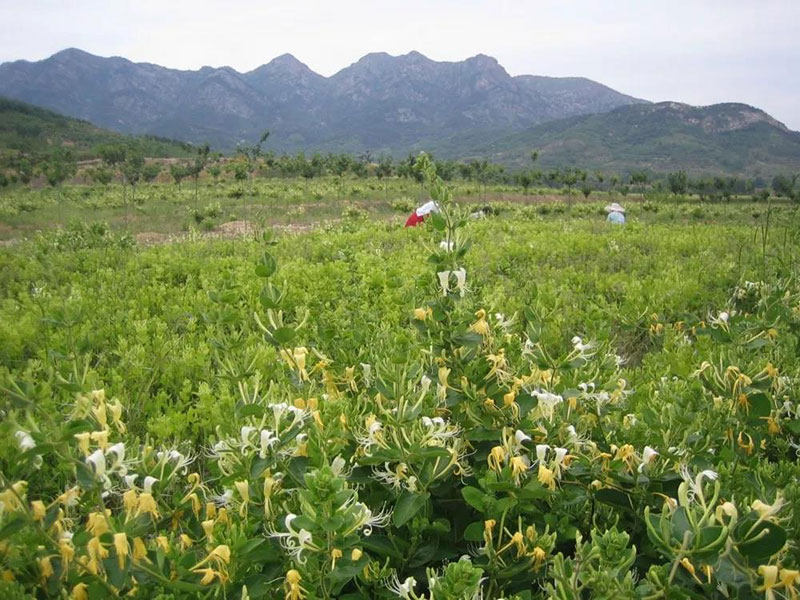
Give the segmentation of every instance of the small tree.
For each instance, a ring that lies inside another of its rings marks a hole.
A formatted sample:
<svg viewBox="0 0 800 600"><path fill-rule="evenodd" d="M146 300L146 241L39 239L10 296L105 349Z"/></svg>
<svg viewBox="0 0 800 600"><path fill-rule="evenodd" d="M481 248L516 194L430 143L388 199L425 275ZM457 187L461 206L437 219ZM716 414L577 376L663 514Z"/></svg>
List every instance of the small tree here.
<svg viewBox="0 0 800 600"><path fill-rule="evenodd" d="M42 172L51 187L56 188L66 180L75 175L77 171L77 162L73 154L68 150L61 148L57 148L51 154L48 159L42 166Z"/></svg>
<svg viewBox="0 0 800 600"><path fill-rule="evenodd" d="M199 148L193 162L189 165L188 172L194 181L195 197L195 204L197 204L198 196L199 177L203 170L204 170L209 159L210 148L208 144L205 144Z"/></svg>
<svg viewBox="0 0 800 600"><path fill-rule="evenodd" d="M515 178L518 185L523 188L524 194L527 195L529 189L533 182L531 175L526 170L521 173L517 174Z"/></svg>
<svg viewBox="0 0 800 600"><path fill-rule="evenodd" d="M108 185L113 179L113 171L106 166L102 165L87 170L87 173L94 183L98 183L104 186Z"/></svg>
<svg viewBox="0 0 800 600"><path fill-rule="evenodd" d="M125 145L117 143L102 144L97 149L97 153L103 162L112 173L112 174L117 172L126 159L127 149ZM122 192L123 190L123 203L125 199L125 187L123 183Z"/></svg>
<svg viewBox="0 0 800 600"><path fill-rule="evenodd" d="M172 163L170 166L170 174L174 181L176 186L180 187L180 183L188 174L188 170L186 166L182 163Z"/></svg>
<svg viewBox="0 0 800 600"><path fill-rule="evenodd" d="M135 201L135 188L142 176L145 165L145 160L142 148L138 145L130 144L126 150L125 159L121 166L121 172L127 184L131 186L132 194L132 200Z"/></svg>
<svg viewBox="0 0 800 600"><path fill-rule="evenodd" d="M157 163L153 162L145 165L142 170L142 178L145 182L150 183L161 173L162 169L161 165Z"/></svg>
<svg viewBox="0 0 800 600"><path fill-rule="evenodd" d="M685 171L670 172L667 177L668 186L671 192L676 196L686 194L688 187L688 177Z"/></svg>

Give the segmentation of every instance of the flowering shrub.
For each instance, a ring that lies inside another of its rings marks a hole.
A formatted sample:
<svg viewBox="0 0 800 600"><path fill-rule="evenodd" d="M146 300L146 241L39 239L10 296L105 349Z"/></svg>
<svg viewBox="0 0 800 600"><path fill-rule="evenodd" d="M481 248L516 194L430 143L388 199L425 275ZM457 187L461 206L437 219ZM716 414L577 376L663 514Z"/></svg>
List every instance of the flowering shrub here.
<svg viewBox="0 0 800 600"><path fill-rule="evenodd" d="M472 248L472 231L506 223L471 225L425 157L417 164L440 211L424 232L400 232L426 242L428 256L400 310L403 332L393 339L387 326L365 334L368 312L351 305L340 329L315 320L315 296L279 264L278 241L264 234L251 261L259 285L244 289L230 271L215 274L153 262L143 266L163 285L189 286L191 278L209 278L206 297L190 316L178 312L169 324L188 337L201 326L204 333L191 347L176 344L165 329L137 315L119 350L128 362L145 361L145 343L161 339L161 361L179 364L206 357L225 387L193 386L185 372L166 369L126 380L113 368L100 378L102 356L90 356L91 339L65 335L64 351L23 368L6 363L0 488L0 564L3 596L154 597L475 599L480 598L791 598L797 594L797 485L800 289L788 270L756 284L731 284L725 305L688 314L619 314L609 330L568 320L569 312L549 308L541 297L507 298L511 311L486 298L505 300L515 256L492 258L502 280L488 290L470 253L488 261L492 251ZM338 262L321 266L315 285L348 285L351 277L371 292L391 284L371 278L381 261L362 272L339 271L339 263L359 271L351 246L336 247L332 231L318 257L295 238L296 252L310 261L336 253ZM72 293L52 326L73 332L81 299ZM627 263L617 239L609 239L606 259L621 270ZM34 306L45 307L54 289L38 285L30 294ZM598 314L599 301L585 296L584 318ZM182 427L181 419L200 406L203 418ZM597 281L595 294L614 296L616 290ZM397 308L387 304L378 312L389 322ZM168 423L163 420L172 402L179 406ZM156 306L159 294L141 303ZM598 252L589 245L574 252Z"/></svg>

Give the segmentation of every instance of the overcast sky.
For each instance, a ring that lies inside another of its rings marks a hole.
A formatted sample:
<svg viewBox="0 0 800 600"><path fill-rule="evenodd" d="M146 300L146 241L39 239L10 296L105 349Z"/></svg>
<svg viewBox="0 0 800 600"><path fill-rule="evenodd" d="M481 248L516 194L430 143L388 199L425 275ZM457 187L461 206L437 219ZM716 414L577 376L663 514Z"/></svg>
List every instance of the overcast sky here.
<svg viewBox="0 0 800 600"><path fill-rule="evenodd" d="M369 52L382 51L400 55L416 49L434 60L459 60L481 53L493 56L513 75L585 76L632 95L654 101L672 99L697 105L736 100L760 107L795 130L800 130L800 0L554 0L548 1L502 0L370 0L229 0L223 3L207 0L0 0L0 62L19 59L39 60L70 46L103 56L118 56L182 69L228 65L245 72L287 51L323 75L331 75Z"/></svg>

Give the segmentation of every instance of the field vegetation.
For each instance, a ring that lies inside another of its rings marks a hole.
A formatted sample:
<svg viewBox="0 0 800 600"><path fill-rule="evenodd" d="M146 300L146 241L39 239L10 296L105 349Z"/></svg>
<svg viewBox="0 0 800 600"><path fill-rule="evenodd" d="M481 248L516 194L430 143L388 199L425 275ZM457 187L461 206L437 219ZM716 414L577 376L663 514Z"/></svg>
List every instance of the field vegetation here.
<svg viewBox="0 0 800 600"><path fill-rule="evenodd" d="M562 169L558 184L456 174L423 156L380 176L375 165L284 179L258 152L215 164L207 151L177 165L191 172L175 181L146 183L136 176L150 161L109 152L101 167L114 171L106 184L11 185L0 197L4 237L16 240L0 250L0 593L3 597L312 598L503 599L552 598L794 598L800 586L798 453L800 446L800 232L792 179L788 189L714 187L691 196L685 177L656 184L644 173L615 181ZM416 229L402 229L399 221L428 196L444 210ZM628 222L623 228L604 223L603 204L627 198ZM182 241L159 244L138 243L135 234L185 232ZM243 236L204 235L228 221L247 221ZM469 219L470 212L488 202L497 211L487 219ZM270 226L314 224L307 232Z"/></svg>

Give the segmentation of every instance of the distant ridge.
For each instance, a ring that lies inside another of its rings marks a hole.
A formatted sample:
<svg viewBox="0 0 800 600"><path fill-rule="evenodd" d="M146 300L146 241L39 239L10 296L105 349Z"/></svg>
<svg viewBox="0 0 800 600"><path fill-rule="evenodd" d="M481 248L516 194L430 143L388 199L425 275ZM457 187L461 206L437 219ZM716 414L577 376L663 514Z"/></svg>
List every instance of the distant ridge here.
<svg viewBox="0 0 800 600"><path fill-rule="evenodd" d="M552 167L570 165L618 172L634 169L648 169L660 172L685 170L692 174L729 174L766 175L779 172L800 172L800 133L793 131L763 111L741 103L726 103L699 107L673 102L662 102L654 104L640 104L617 108L606 113L580 116L541 124L523 131L484 143L477 143L468 148L464 145L463 156L486 156L495 147L497 160L512 165L522 165L532 147L539 150L539 167Z"/></svg>
<svg viewBox="0 0 800 600"><path fill-rule="evenodd" d="M0 93L125 133L146 133L198 142L208 141L221 149L231 149L241 140L253 141L264 129L271 129L270 147L280 150L365 151L402 154L427 139L442 139L470 131L483 131L498 135L555 119L604 111L642 101L583 78L511 77L494 58L481 54L458 62L437 62L415 52L400 56L372 52L330 77L321 76L288 53L244 74L227 67L182 71L116 57L102 58L72 47L39 62L19 61L0 64Z"/></svg>
<svg viewBox="0 0 800 600"><path fill-rule="evenodd" d="M100 144L113 143L123 143L131 140L130 136L100 128L86 121L72 118L32 105L0 96L0 151L14 151L34 156L46 155L59 147L69 148L79 160L97 157L96 149ZM148 136L140 141L149 157L183 157L192 155L192 147L186 143Z"/></svg>

